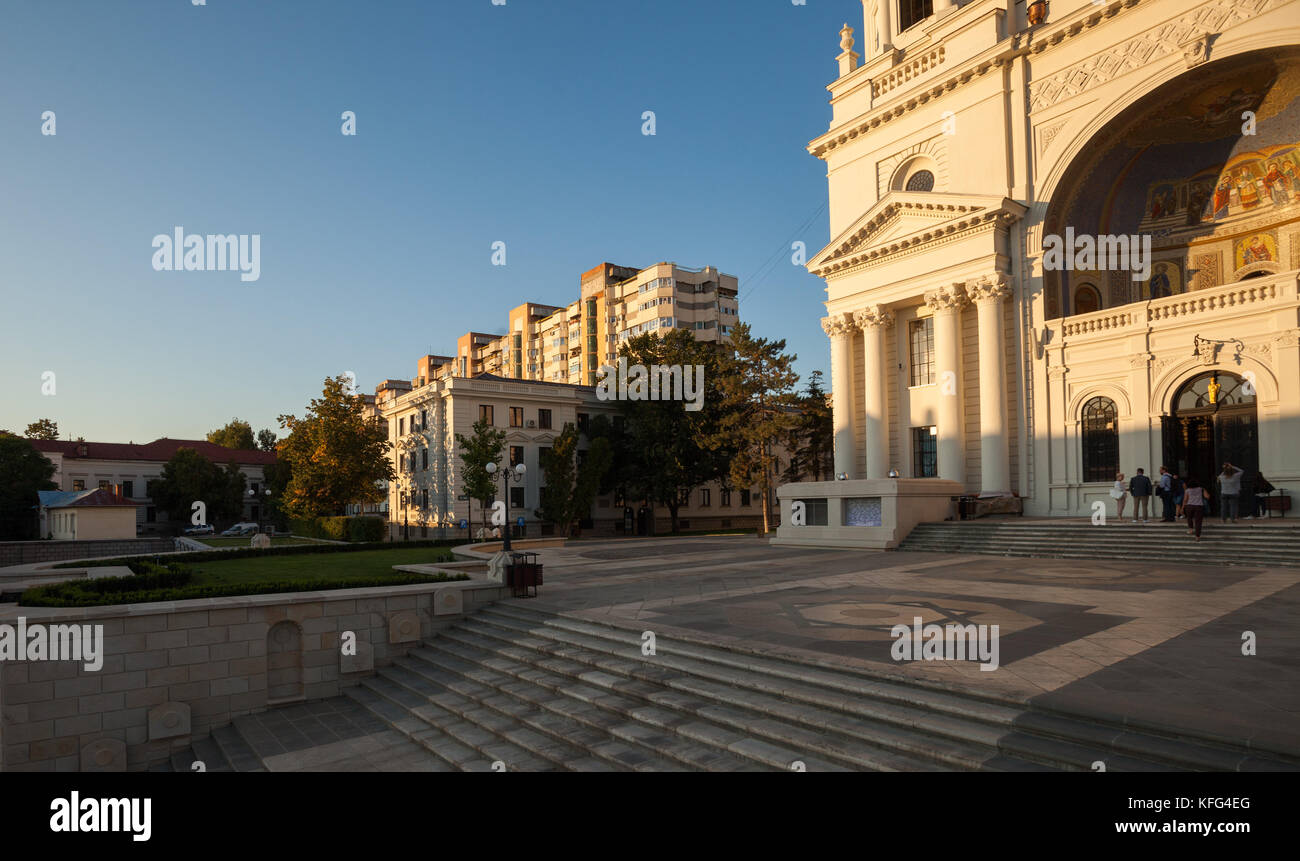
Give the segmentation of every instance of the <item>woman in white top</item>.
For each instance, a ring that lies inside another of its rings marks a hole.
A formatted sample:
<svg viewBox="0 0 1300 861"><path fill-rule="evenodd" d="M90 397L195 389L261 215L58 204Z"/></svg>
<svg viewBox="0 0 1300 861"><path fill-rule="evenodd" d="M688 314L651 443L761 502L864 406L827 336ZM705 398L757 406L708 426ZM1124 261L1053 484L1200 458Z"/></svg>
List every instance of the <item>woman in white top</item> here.
<svg viewBox="0 0 1300 861"><path fill-rule="evenodd" d="M1110 494L1116 500L1117 508L1117 516L1120 522L1123 523L1123 515L1127 499L1127 486L1124 480L1125 477L1123 473L1119 473Z"/></svg>

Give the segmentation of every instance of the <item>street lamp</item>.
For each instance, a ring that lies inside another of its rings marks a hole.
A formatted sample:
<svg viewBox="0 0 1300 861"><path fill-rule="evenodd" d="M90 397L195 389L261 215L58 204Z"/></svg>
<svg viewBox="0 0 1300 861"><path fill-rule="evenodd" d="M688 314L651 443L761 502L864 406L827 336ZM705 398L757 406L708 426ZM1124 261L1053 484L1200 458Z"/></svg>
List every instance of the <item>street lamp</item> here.
<svg viewBox="0 0 1300 861"><path fill-rule="evenodd" d="M263 487L264 501L257 520L260 531L261 526L261 522L265 513L266 506L269 504L269 498L271 494L269 487ZM253 504L257 504L257 492L254 488L249 488L248 493L250 500Z"/></svg>
<svg viewBox="0 0 1300 861"><path fill-rule="evenodd" d="M503 552L508 552L512 549L511 544L511 526L509 512L509 482L512 480L523 483L527 469L523 463L516 465L513 470L503 466L499 468L496 463L490 462L485 465L486 472L495 480L499 471L502 476L504 502L506 509L506 518L503 547Z"/></svg>

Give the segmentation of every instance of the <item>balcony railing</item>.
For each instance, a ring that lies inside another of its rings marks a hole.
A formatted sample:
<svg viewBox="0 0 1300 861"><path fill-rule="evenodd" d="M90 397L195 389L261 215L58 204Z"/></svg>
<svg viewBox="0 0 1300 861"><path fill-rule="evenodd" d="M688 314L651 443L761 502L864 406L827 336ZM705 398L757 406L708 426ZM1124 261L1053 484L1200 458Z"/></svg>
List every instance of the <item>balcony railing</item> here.
<svg viewBox="0 0 1300 861"><path fill-rule="evenodd" d="M1076 315L1049 322L1048 327L1067 339L1123 333L1128 330L1148 327L1157 323L1212 313L1216 314L1288 301L1295 302L1297 295L1297 273L1293 272L1261 277L1213 288L1200 290L1081 315Z"/></svg>

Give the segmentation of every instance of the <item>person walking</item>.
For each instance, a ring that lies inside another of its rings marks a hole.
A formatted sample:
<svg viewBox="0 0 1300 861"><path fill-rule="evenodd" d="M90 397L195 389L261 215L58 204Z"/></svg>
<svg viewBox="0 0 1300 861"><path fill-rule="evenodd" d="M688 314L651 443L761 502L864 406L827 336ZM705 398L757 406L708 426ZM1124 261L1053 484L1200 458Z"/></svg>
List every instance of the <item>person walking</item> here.
<svg viewBox="0 0 1300 861"><path fill-rule="evenodd" d="M1194 477L1187 479L1184 495L1184 510L1188 523L1188 536L1194 536L1198 543L1201 539L1202 529L1204 518L1205 508L1209 501L1210 497L1209 491L1201 486L1200 482Z"/></svg>
<svg viewBox="0 0 1300 861"><path fill-rule="evenodd" d="M1233 524L1238 521L1242 476L1242 471L1236 468L1230 462L1225 462L1222 471L1218 477L1221 503L1220 507L1221 521L1227 523L1230 517Z"/></svg>
<svg viewBox="0 0 1300 861"><path fill-rule="evenodd" d="M1138 468L1136 474L1130 481L1129 492L1134 502L1134 513L1133 522L1137 523L1140 518L1143 523L1148 523L1150 511L1150 500L1153 488L1150 478L1145 475L1143 468Z"/></svg>
<svg viewBox="0 0 1300 861"><path fill-rule="evenodd" d="M1171 490L1174 507L1174 516L1175 520L1182 519L1184 515L1184 506L1186 483L1181 477L1176 474L1172 474L1171 485Z"/></svg>
<svg viewBox="0 0 1300 861"><path fill-rule="evenodd" d="M1161 516L1162 522L1174 522L1173 485L1172 486L1173 474L1164 466L1160 466L1159 471L1159 476L1157 492L1162 503L1161 510Z"/></svg>
<svg viewBox="0 0 1300 861"><path fill-rule="evenodd" d="M1257 471L1255 480L1252 489L1252 501L1251 512L1244 518L1249 520L1255 517L1262 519L1266 516L1267 508L1267 498L1276 488L1269 482L1261 471Z"/></svg>
<svg viewBox="0 0 1300 861"><path fill-rule="evenodd" d="M1120 523L1122 522L1128 496L1123 473L1118 473L1110 494L1116 501L1117 509L1117 518Z"/></svg>

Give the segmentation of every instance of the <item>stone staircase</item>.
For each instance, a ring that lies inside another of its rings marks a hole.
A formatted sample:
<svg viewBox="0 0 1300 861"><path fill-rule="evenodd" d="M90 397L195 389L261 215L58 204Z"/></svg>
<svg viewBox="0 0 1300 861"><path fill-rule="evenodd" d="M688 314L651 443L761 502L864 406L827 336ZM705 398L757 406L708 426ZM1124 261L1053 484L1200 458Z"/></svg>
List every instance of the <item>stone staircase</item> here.
<svg viewBox="0 0 1300 861"><path fill-rule="evenodd" d="M1086 521L1051 523L1016 520L928 523L917 525L897 549L901 550L1026 557L1128 561L1142 560L1220 566L1234 565L1300 567L1300 526L1263 525L1253 526L1248 522L1225 526L1216 519L1207 519L1199 544L1189 537L1184 524L1158 523L1139 524L1111 522L1108 526L1094 526Z"/></svg>
<svg viewBox="0 0 1300 861"><path fill-rule="evenodd" d="M260 759L245 740L236 725L229 725L215 730L207 737L195 740L190 747L171 756L170 761L151 768L150 771L169 772L191 772L195 762L202 762L204 772L263 772L267 770Z"/></svg>
<svg viewBox="0 0 1300 861"><path fill-rule="evenodd" d="M688 639L660 637L656 656L643 656L638 632L507 602L483 608L346 693L453 770L642 771L864 770L875 771L994 770L1005 771L1090 770L1100 760L1108 771L1300 770L1300 759L1095 721L869 674L837 670Z"/></svg>

